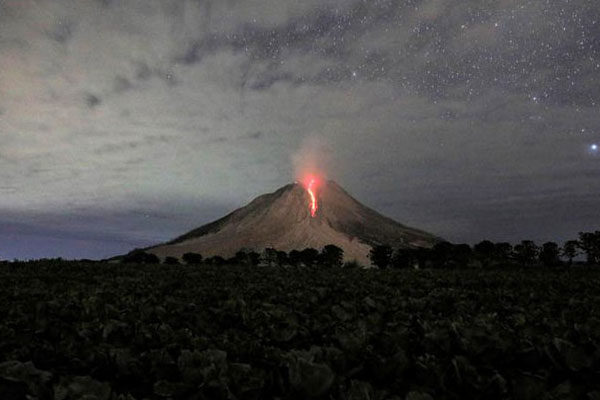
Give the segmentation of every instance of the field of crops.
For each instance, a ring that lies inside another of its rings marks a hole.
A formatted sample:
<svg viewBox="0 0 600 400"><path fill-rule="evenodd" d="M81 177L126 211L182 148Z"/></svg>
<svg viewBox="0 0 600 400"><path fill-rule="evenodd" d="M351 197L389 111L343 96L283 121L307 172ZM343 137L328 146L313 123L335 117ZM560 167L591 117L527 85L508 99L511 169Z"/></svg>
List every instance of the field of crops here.
<svg viewBox="0 0 600 400"><path fill-rule="evenodd" d="M272 399L455 399L600 399L600 271L579 269L556 271L449 271L439 270L411 271L283 269L267 268L117 265L62 263L0 265L0 399Z"/></svg>

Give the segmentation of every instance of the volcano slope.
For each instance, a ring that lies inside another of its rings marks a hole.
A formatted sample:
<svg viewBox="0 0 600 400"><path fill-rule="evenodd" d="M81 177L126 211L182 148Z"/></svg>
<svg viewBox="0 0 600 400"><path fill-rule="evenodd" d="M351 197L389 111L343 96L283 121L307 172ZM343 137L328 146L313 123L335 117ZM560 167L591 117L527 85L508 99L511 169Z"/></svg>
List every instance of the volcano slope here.
<svg viewBox="0 0 600 400"><path fill-rule="evenodd" d="M313 218L310 211L310 197L306 189L299 183L289 184L272 193L259 196L247 205L234 211L222 218L193 230L169 242L146 249L146 251L162 258L169 256L179 257L188 252L199 253L206 257L217 255L231 258L240 248L260 252L265 248L273 248L284 251L299 250L309 247L319 249L328 244L333 244L343 249L345 260L356 260L369 266L368 254L372 246L380 244L388 244L394 247L430 247L440 239L429 233L403 225L361 204L333 181L326 181L317 192L318 209Z"/></svg>

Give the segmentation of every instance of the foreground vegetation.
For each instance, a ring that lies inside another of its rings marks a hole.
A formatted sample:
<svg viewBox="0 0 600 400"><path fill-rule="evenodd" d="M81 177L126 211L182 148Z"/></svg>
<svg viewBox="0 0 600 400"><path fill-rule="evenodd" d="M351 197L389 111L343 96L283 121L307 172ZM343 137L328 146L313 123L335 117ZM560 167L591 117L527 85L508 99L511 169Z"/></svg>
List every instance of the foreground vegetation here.
<svg viewBox="0 0 600 400"><path fill-rule="evenodd" d="M141 265L34 262L0 265L0 399L102 399L292 399L313 398L336 399L600 399L600 274L593 269L575 268L560 270L389 270Z"/></svg>

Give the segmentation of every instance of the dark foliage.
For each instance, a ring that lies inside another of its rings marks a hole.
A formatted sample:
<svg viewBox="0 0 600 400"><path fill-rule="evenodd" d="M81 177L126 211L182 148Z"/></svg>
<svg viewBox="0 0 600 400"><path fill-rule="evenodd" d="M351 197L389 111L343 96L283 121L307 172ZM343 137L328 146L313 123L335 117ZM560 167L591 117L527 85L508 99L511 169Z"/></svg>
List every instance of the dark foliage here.
<svg viewBox="0 0 600 400"><path fill-rule="evenodd" d="M489 240L485 240L481 242L474 245L473 250L477 258L481 263L483 267L489 266L492 262L494 258L496 246Z"/></svg>
<svg viewBox="0 0 600 400"><path fill-rule="evenodd" d="M277 250L273 248L266 248L264 251L264 259L265 263L269 266L273 266L277 265Z"/></svg>
<svg viewBox="0 0 600 400"><path fill-rule="evenodd" d="M276 251L276 257L277 263L280 267L281 266L288 264L289 262L288 254L284 251L278 251L280 250Z"/></svg>
<svg viewBox="0 0 600 400"><path fill-rule="evenodd" d="M255 266L259 265L260 261L260 254L254 251L251 251L247 253L250 266Z"/></svg>
<svg viewBox="0 0 600 400"><path fill-rule="evenodd" d="M597 269L548 269L376 271L353 268L273 269L239 267L86 264L51 261L4 264L0 270L0 389L2 399L216 399L459 399L597 399L600 394L600 297L598 291L600 276Z"/></svg>
<svg viewBox="0 0 600 400"><path fill-rule="evenodd" d="M594 232L581 232L579 235L579 246L586 255L588 263L597 265L600 264L600 231L596 231Z"/></svg>
<svg viewBox="0 0 600 400"><path fill-rule="evenodd" d="M156 264L160 263L160 259L156 255L149 253L136 249L123 257L122 262L125 263L151 264Z"/></svg>
<svg viewBox="0 0 600 400"><path fill-rule="evenodd" d="M545 266L549 267L553 267L561 265L560 254L560 250L558 244L551 242L547 242L542 245L540 250L539 257L539 261Z"/></svg>
<svg viewBox="0 0 600 400"><path fill-rule="evenodd" d="M394 251L391 258L391 266L397 269L410 268L414 268L417 262L417 255L415 249L405 248L399 248Z"/></svg>
<svg viewBox="0 0 600 400"><path fill-rule="evenodd" d="M222 265L226 264L233 265L240 265L247 266L251 267L259 265L260 261L260 254L254 251L242 249L235 254L235 256L228 260L225 260Z"/></svg>
<svg viewBox="0 0 600 400"><path fill-rule="evenodd" d="M573 259L579 255L579 242L576 240L570 240L566 242L565 242L561 250L561 255L567 259L569 265L573 265Z"/></svg>
<svg viewBox="0 0 600 400"><path fill-rule="evenodd" d="M513 251L513 257L517 263L523 266L529 266L534 265L536 261L539 253L539 249L533 241L528 240L524 240L519 244L515 245Z"/></svg>
<svg viewBox="0 0 600 400"><path fill-rule="evenodd" d="M301 251L299 256L300 260L300 262L306 266L313 266L317 263L319 256L319 251L313 248L306 248Z"/></svg>
<svg viewBox="0 0 600 400"><path fill-rule="evenodd" d="M164 264L169 265L178 265L179 263L179 262L178 258L169 256L167 256L164 261Z"/></svg>
<svg viewBox="0 0 600 400"><path fill-rule="evenodd" d="M453 267L458 268L468 266L473 256L473 252L471 248L468 244L459 244L453 246L451 253L451 259Z"/></svg>
<svg viewBox="0 0 600 400"><path fill-rule="evenodd" d="M497 263L506 263L510 261L513 253L513 247L510 243L506 242L500 242L494 244L494 258Z"/></svg>
<svg viewBox="0 0 600 400"><path fill-rule="evenodd" d="M564 265L562 257L566 259L568 265L573 265L573 259L579 255L580 248L586 256L588 265L598 265L597 260L600 256L595 254L600 251L600 231L592 233L580 233L580 241L574 240L567 241L561 249L555 242L546 242L539 248L533 241L525 240L513 247L510 243L504 242L495 243L485 240L475 245L472 250L468 244L454 244L447 242L439 242L431 248L402 248L392 249L387 246L377 246L371 249L370 257L374 265L390 266L396 269L411 268L440 268L444 269L480 267L490 269L509 267L556 267Z"/></svg>
<svg viewBox="0 0 600 400"><path fill-rule="evenodd" d="M220 256L213 256L204 259L204 263L208 265L219 266L224 266L226 263L227 265L227 260Z"/></svg>
<svg viewBox="0 0 600 400"><path fill-rule="evenodd" d="M349 269L353 269L364 268L359 262L355 260L350 260L352 261L348 261L343 264L343 268Z"/></svg>
<svg viewBox="0 0 600 400"><path fill-rule="evenodd" d="M301 260L301 255L300 251L296 250L293 250L289 252L289 258L288 256L289 263L293 266L297 266L300 264Z"/></svg>
<svg viewBox="0 0 600 400"><path fill-rule="evenodd" d="M182 259L186 264L201 264L203 260L203 258L201 254L190 252L183 254Z"/></svg>
<svg viewBox="0 0 600 400"><path fill-rule="evenodd" d="M337 246L331 244L324 246L319 256L320 264L326 267L341 267L343 263L343 259L344 253L343 249L342 249Z"/></svg>
<svg viewBox="0 0 600 400"><path fill-rule="evenodd" d="M432 262L432 266L435 268L446 268L450 266L451 260L453 253L453 247L454 247L451 243L443 241L445 242L440 242L434 245L430 252L430 258Z"/></svg>
<svg viewBox="0 0 600 400"><path fill-rule="evenodd" d="M388 245L377 245L372 248L370 252L369 257L373 265L381 269L386 269L390 265L393 252L393 249Z"/></svg>

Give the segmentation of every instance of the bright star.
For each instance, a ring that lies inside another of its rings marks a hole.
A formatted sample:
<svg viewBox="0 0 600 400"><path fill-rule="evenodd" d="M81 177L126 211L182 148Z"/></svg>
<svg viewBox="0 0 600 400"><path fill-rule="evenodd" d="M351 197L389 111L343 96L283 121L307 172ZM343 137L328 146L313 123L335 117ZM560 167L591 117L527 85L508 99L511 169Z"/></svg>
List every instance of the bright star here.
<svg viewBox="0 0 600 400"><path fill-rule="evenodd" d="M594 152L598 151L598 145L596 144L591 144L590 146L590 150Z"/></svg>

